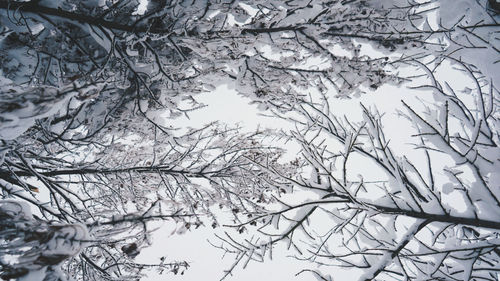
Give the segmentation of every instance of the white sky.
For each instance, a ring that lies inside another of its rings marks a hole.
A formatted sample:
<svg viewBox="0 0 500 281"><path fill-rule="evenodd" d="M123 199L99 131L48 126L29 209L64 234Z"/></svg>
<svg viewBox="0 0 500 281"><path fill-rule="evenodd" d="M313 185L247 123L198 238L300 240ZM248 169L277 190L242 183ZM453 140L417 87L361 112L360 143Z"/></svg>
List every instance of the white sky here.
<svg viewBox="0 0 500 281"><path fill-rule="evenodd" d="M173 120L174 126L183 127L188 126L195 127L215 121L219 121L226 124L233 125L239 124L247 131L254 131L258 126L276 129L286 128L290 128L290 124L285 121L267 117L260 115L255 105L250 105L251 99L238 95L234 89L230 89L225 85L221 85L214 92L201 94L195 97L197 101L207 105L206 107L189 113L189 119L184 117Z"/></svg>

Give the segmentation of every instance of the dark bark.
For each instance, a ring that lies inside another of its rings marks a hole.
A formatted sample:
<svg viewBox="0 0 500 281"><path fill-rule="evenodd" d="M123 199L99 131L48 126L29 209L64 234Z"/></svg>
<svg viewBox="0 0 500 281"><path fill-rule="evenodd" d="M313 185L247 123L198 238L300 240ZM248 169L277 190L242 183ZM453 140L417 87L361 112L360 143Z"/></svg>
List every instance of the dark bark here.
<svg viewBox="0 0 500 281"><path fill-rule="evenodd" d="M382 206L372 205L375 209L381 213L386 214L402 215L411 217L416 218L430 220L433 222L438 222L454 224L459 225L466 225L478 227L489 228L493 229L500 230L500 221L482 220L484 219L469 218L452 216L447 214L432 214L424 212L419 212L411 210L405 210L397 208L386 207Z"/></svg>
<svg viewBox="0 0 500 281"><path fill-rule="evenodd" d="M179 174L185 175L191 177L203 177L203 175L208 175L216 173L214 172L207 172L207 173L192 171L177 170L170 168L166 166L136 166L138 167L133 167L113 169L95 169L91 168L71 169L64 169L49 171L39 171L38 174L44 176L49 177L53 177L69 175L79 175L102 174L112 174L133 172L140 173L154 173L175 174ZM20 171L14 171L15 175L19 177L29 177L34 175L31 171L25 170ZM4 170L0 170L0 178L7 178L11 176L13 172Z"/></svg>
<svg viewBox="0 0 500 281"><path fill-rule="evenodd" d="M304 30L306 26L283 26L283 27L263 28L246 28L241 31L241 34L249 33L253 34L266 33L270 33L288 31L297 31Z"/></svg>
<svg viewBox="0 0 500 281"><path fill-rule="evenodd" d="M62 19L84 23L96 26L100 26L106 28L131 33L141 33L145 32L157 34L161 34L168 33L168 30L141 25L137 26L129 25L116 22L108 21L102 18L95 17L88 15L48 7L40 5L36 1L24 2L14 2L6 0L0 0L0 9L7 9L12 11L10 12L22 12L27 13L40 14L57 17Z"/></svg>
<svg viewBox="0 0 500 281"><path fill-rule="evenodd" d="M494 10L495 12L500 13L500 2L499 2L496 0L488 0L490 8Z"/></svg>

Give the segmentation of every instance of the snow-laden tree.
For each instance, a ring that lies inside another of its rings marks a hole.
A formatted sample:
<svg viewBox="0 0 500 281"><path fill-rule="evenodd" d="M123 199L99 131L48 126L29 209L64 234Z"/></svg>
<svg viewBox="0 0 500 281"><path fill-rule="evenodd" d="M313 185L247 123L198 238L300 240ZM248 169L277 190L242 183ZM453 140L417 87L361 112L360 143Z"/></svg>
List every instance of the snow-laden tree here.
<svg viewBox="0 0 500 281"><path fill-rule="evenodd" d="M412 88L399 88L401 92L408 92L408 98L402 97L399 117L408 123L395 122L386 116L392 112L379 112L375 106L361 104L362 120L337 114L338 106L331 92L342 96L349 95L336 88L320 91L306 91L291 114L275 111L276 115L296 123L297 130L282 136L301 145L301 156L296 160L303 172L291 178L273 171L271 167L261 166L280 179L279 184L286 182L293 185L295 197L283 196L277 199L282 206L268 206L268 213L233 226L238 230L253 229L244 240L238 240L234 233L219 237L222 241L219 247L236 255L236 264L226 272L230 275L237 264L265 260L278 242L285 242L297 258L316 263L298 274L310 273L320 280L336 280L335 270L330 267L349 268L353 279L368 280L498 280L500 215L499 148L499 105L498 74L499 41L496 35L498 15L486 1L430 1L412 6L424 9L419 14L427 14L423 25L406 26L410 31L400 33L424 36L420 51L393 49L402 59L392 64L402 71L411 72L411 76L401 77ZM409 151L397 134L410 134L403 141L412 143L416 151ZM410 102L413 90L419 90L422 96ZM444 72L453 73L447 77Z"/></svg>
<svg viewBox="0 0 500 281"><path fill-rule="evenodd" d="M316 87L323 91L332 87L338 90L338 95L349 96L361 93L366 89L375 89L385 82L399 83L394 63L435 53L452 54L458 57L466 50L487 48L493 57L497 49L494 18L489 17L485 1L455 5L472 13L454 13L454 1L405 2L359 1L148 1L145 7L134 1L14 1L2 0L0 4L2 27L1 33L3 85L9 82L22 89L10 89L25 99L1 99L7 106L2 111L7 113L44 102L48 103L73 98L74 104L67 108L68 119L78 116L71 127L87 122L98 124L108 123L124 103L144 101L137 110L145 116L148 109L163 108L175 116L189 108L177 109L181 100L192 99L194 94L224 82L233 83L238 91L264 103L262 107L277 106L282 110L290 108L300 100L304 89ZM428 24L436 5L444 5L449 14L442 16L445 22ZM371 58L360 50L366 42L384 54ZM16 126L19 113L4 118L7 125ZM96 125L78 139L91 135L102 126ZM62 91L48 90L37 93L48 85ZM62 123L58 118L51 123ZM34 86L37 94L32 95Z"/></svg>
<svg viewBox="0 0 500 281"><path fill-rule="evenodd" d="M2 269L1 279L6 280L14 279L17 280L40 280L46 275L49 280L56 280L61 274L58 263L78 254L82 248L89 242L89 235L85 226L78 224L49 224L45 221L36 219L31 213L30 207L27 202L11 200L2 200L0 203L0 216L1 220L0 229L0 234L2 246L0 250L0 262ZM17 259L16 263L9 262L9 259Z"/></svg>
<svg viewBox="0 0 500 281"><path fill-rule="evenodd" d="M177 135L170 129L168 120L201 106L195 99L198 93L211 90L219 84L230 83L240 93L277 113L298 110L307 119L317 113L303 110L310 104L321 111L327 105L313 103L307 96L311 88L325 96L352 97L379 88L385 83L402 83L406 79L397 73L399 67L421 61L433 64L430 73L444 60L454 60L470 73L481 89L490 86L492 100L496 92L493 81L498 66L497 7L490 1L335 1L317 0L277 1L140 1L53 1L43 0L21 1L0 0L0 174L3 196L20 199L39 209L39 217L26 225L50 228L51 220L57 220L57 224L86 226L91 240L68 264L67 272L77 277L86 276L96 279L135 277L148 265L139 265L132 260L141 248L148 244L148 219L176 219L187 227L200 225L197 214L210 214L209 206L214 203L226 205L237 213L262 214L263 191L272 186L286 189L291 184L298 184L290 172L299 162L280 166L276 159L282 151L259 145L259 136L241 135L231 129L214 125ZM177 273L184 263L164 264L159 265ZM304 139L313 156L305 159L314 160L315 143ZM474 125L484 131L486 121L475 121ZM7 231L19 231L16 224L8 224ZM318 162L312 161L313 171L321 172ZM306 121L305 127L315 131L318 127ZM350 124L339 123L337 128L352 129ZM402 180L396 167L392 167L396 180ZM416 207L425 195L419 194L412 208ZM361 126L354 131L366 134L367 127ZM366 118L376 120L378 116L367 112ZM49 196L44 201L37 191ZM12 265L3 265L2 270L7 271ZM366 52L367 45L376 51ZM418 120L410 111L409 118ZM490 136L497 136L492 128Z"/></svg>
<svg viewBox="0 0 500 281"><path fill-rule="evenodd" d="M237 261L264 261L278 242L286 242L297 258L324 265L352 268L360 280L498 280L498 267L500 263L500 165L499 112L500 92L490 85L481 85L473 72L464 63L460 67L469 77L461 77L468 82L463 88L451 88L452 82L438 80L428 68L419 64L428 78L429 85L417 87L432 90L432 99L422 97L421 102L410 105L404 101L398 117L408 121L394 125L375 109L362 105L362 119L358 121L336 115L334 103L325 96L303 102L293 117L288 117L297 125L297 131L282 136L301 145L300 157L296 160L303 171L292 178L261 164L263 169L276 176L279 186L286 182L293 186L295 196L283 196L277 199L280 204L267 207L269 213L232 226L239 230L250 229L251 238L240 241L231 233L221 237L220 248L237 255ZM403 141L410 141L416 151L410 151L401 143L385 136L392 130L400 130L413 134ZM313 267L300 273L311 272L321 280L335 280L335 270ZM413 126L413 130L404 129L400 126ZM466 87L476 85L473 89Z"/></svg>
<svg viewBox="0 0 500 281"><path fill-rule="evenodd" d="M34 119L46 117L58 110L58 117L47 119L36 127L44 132L46 141L85 141L106 126L111 127L118 115L135 112L164 130L153 111L161 109L174 117L200 106L194 99L196 93L206 91L221 83L231 83L241 93L259 102L262 108L270 108L282 111L291 109L302 100L305 91L313 87L325 93L333 90L339 97L350 97L379 87L384 83L401 83L397 70L401 63L430 56L438 60L448 56L474 64L489 81L499 71L495 58L498 53L497 16L494 6L485 1L374 1L165 1L145 1L142 5L137 1L4 1L0 2L2 26L1 38L2 92L2 139L12 139L32 124ZM363 51L369 45L379 53ZM190 106L180 104L191 100ZM133 110L123 110L133 105Z"/></svg>
<svg viewBox="0 0 500 281"><path fill-rule="evenodd" d="M260 145L260 133L242 134L236 129L211 124L201 129L191 130L181 136L167 135L150 127L153 136L140 136L131 132L122 136L115 134L105 143L93 142L86 146L68 144L59 151L45 151L49 147L30 142L29 131L23 136L11 142L0 171L0 186L3 198L11 198L30 203L31 208L37 211L35 222L30 222L29 231L44 225L50 229L57 226L70 227L76 223L88 231L89 237L78 255L56 260L50 266L56 266L65 261L65 273L77 279L84 277L93 280L111 280L126 278L139 278L143 270L153 268L167 272L182 273L187 267L188 263L163 260L157 264L141 264L133 261L142 249L152 243L150 234L155 228L150 222L161 220L170 220L176 223L179 230L195 229L206 224L214 228L219 226L218 220L210 208L216 205L235 213L260 214L262 209L259 203L269 199L265 193L272 187L267 184L273 181L247 158L269 163L276 160L283 151ZM11 259L1 265L5 276L16 274L22 275L42 268L26 267L27 263ZM46 247L47 240L36 240L22 249L29 252ZM6 220L5 232L18 233L17 221ZM290 167L274 163L275 167L291 176ZM2 236L7 251L23 251L10 248L10 240ZM150 123L145 121L135 125L146 126ZM65 275L56 275L60 279Z"/></svg>
<svg viewBox="0 0 500 281"><path fill-rule="evenodd" d="M16 93L2 98L3 128L19 126L17 120L24 116L22 110L39 104L72 100L65 112L66 118L52 119L50 125L67 128L67 119L73 119L71 130L83 123L93 123L77 140L90 136L123 111L124 104L135 102L137 112L150 119L149 111L161 108L175 116L190 109L179 107L181 100L192 100L192 107L200 106L194 101L194 95L222 83L231 83L241 93L261 102L263 108L290 109L302 99L304 91L313 87L324 92L334 89L340 97L350 97L379 87L384 83L401 83L397 69L402 62L432 56L438 60L448 56L474 64L488 80L498 72L497 57L499 41L496 35L498 17L496 8L486 1L363 1L304 1L144 1L142 5L137 1L16 1L2 0L0 4L2 26L1 39L2 84L12 84L4 91ZM369 45L377 52L363 51ZM46 117L42 113L35 110L40 117ZM23 96L19 100L11 96Z"/></svg>

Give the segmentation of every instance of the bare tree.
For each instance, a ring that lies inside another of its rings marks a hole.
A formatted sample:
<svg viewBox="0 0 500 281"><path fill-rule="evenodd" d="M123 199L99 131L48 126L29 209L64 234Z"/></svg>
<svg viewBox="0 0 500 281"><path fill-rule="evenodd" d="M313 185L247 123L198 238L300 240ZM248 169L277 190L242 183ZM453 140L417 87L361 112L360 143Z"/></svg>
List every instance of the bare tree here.
<svg viewBox="0 0 500 281"><path fill-rule="evenodd" d="M183 271L188 265L184 262L162 262L156 265L139 264L133 261L142 248L150 244L151 220L173 220L183 229L197 228L205 224L208 216L212 227L218 227L218 221L209 208L215 204L228 208L235 213L260 214L262 208L258 203L267 197L264 193L268 189L266 175L262 175L259 167L247 160L247 156L261 163L274 154L276 159L282 153L279 149L258 145L261 133L239 134L237 130L211 124L203 129L193 130L178 138L158 133L152 139L148 136L133 141L114 135L114 139L106 145L75 146L71 152L62 151L57 153L44 151L45 147L17 144L6 153L0 174L0 186L4 196L30 203L32 207L38 208L36 218L22 218L27 221L20 229L15 216L5 220L5 235L1 237L5 243L5 255L13 251L22 253L21 249L13 248L8 235L13 232L27 233L27 238L16 238L19 243L28 241L30 232L37 231L44 237L52 237L52 232L45 233L43 229L65 229L77 223L89 233L80 253L68 262L67 272L77 279L84 276L93 280L108 280L119 278L138 278L142 270L155 267L176 273ZM3 262L2 269L7 277L32 270L25 263L11 264ZM30 253L51 241L40 239L24 246L41 243L28 249ZM55 266L66 259L52 260L53 264L37 264ZM44 199L38 194L48 194L49 200ZM74 159L80 152L84 155L82 159ZM283 172L287 171L288 167L282 166Z"/></svg>
<svg viewBox="0 0 500 281"><path fill-rule="evenodd" d="M93 121L97 117L110 121L126 103L144 101L137 111L144 115L149 110L161 108L171 111L174 116L182 112L178 103L184 99L193 99L194 95L221 83L234 83L238 91L260 102L264 108L277 107L283 110L289 109L302 100L304 89L315 88L324 92L334 88L338 96L349 97L384 84L402 82L395 69L400 62L443 54L457 58L466 58L471 63L481 66L483 75L493 78L497 69L496 59L484 63L484 56L493 58L498 55L498 41L495 36L498 16L486 0L471 2L461 1L459 6L449 0L412 1L400 0L389 3L382 1L261 1L173 1L169 2L151 1L140 12L138 1L112 1L108 3L72 1L32 1L22 2L3 0L0 4L3 27L1 35L3 52L1 56L4 76L18 86L69 87L73 82L79 90L73 106L69 108L68 118L79 113L79 119ZM383 54L374 56L360 50L367 43ZM26 95L26 100L7 100L11 106L24 107L30 96ZM102 106L108 109L108 119L102 116ZM92 92L85 91L85 87L93 87ZM457 13L461 9L471 13Z"/></svg>
<svg viewBox="0 0 500 281"><path fill-rule="evenodd" d="M0 55L5 79L3 91L10 93L2 96L2 128L27 128L33 119L51 116L59 109L58 117L47 119L36 127L44 133L43 141L86 141L104 127L112 127L115 120L121 120L120 115L130 113L125 107L134 107L134 112L164 130L153 118L157 109L166 110L174 117L200 106L194 99L196 93L206 91L221 83L233 83L238 91L260 103L262 108L289 110L301 102L305 89L315 88L325 93L332 90L341 97L351 97L386 83L399 83L403 80L397 74L397 65L403 62L442 54L456 58L466 57L470 63L480 65L483 74L490 78L497 72L498 63L484 63L485 54L494 58L498 53L498 41L495 36L498 17L485 1L461 4L458 9L468 9L471 13L455 13L451 1L399 1L389 4L379 1L268 1L235 1L227 2L197 1L149 2L141 12L137 1L112 1L108 3L72 1L32 1L22 2L3 0L0 4L2 25L1 40L2 51ZM360 48L368 43L383 55L369 56ZM433 24L429 23L437 9L440 21ZM2 139L11 139L19 134L5 135L2 131ZM77 138L68 138L72 131L78 131ZM191 101L191 106L186 107L186 101Z"/></svg>
<svg viewBox="0 0 500 281"><path fill-rule="evenodd" d="M468 77L462 78L477 86L469 91L454 90L448 82L440 82L424 64L417 64L429 78L430 84L418 87L432 90L435 102L409 106L404 100L400 116L408 119L414 127L413 143L417 152L412 156L390 148L395 144L385 137L385 129L398 130L383 122L382 114L363 106L363 120L359 122L336 116L330 98L322 96L317 100L304 100L297 111L301 117L293 117L298 129L287 137L301 145L302 174L291 178L264 166L269 172L294 185L295 192L306 191L302 201L290 203L288 198L276 199L282 201L282 208L234 226L239 228L257 224L258 235L239 243L231 234L221 238L223 242L220 247L237 255L237 259L262 261L276 242L285 241L292 247L299 258L318 263L362 269L361 280L412 279L461 280L497 280L500 255L498 236L500 228L500 200L498 170L500 163L498 110L500 93L492 84L483 85L468 64L451 59ZM334 276L311 269L302 272L312 272L323 280L335 280Z"/></svg>
<svg viewBox="0 0 500 281"><path fill-rule="evenodd" d="M336 258L344 264L367 266L366 278L386 270L412 277L426 257L443 252L447 258L435 263L440 278L451 278L458 274L442 269L464 265L453 261L470 252L437 247L445 234L432 234L436 239L429 245L419 233L452 223L458 225L444 229L473 233L465 235L477 257L486 267L471 266L473 274L491 273L496 261L495 233L486 228L498 229L497 219L498 195L486 167L498 160L482 150L485 146L495 151L497 140L495 112L497 91L492 82L499 64L493 59L483 65L485 54L495 59L498 55L496 8L484 1L460 4L474 13L453 13L452 1L394 1L389 5L384 1L149 1L142 11L138 1L18 1L0 0L1 81L0 110L0 182L4 197L14 197L40 209L36 216L20 215L27 209L21 202L5 201L6 210L22 205L21 212L1 211L7 222L2 229L2 243L32 242L49 245L52 238L66 235L70 230L86 226L90 239L77 230L75 250L56 263L69 259L67 272L76 277L87 276L94 279L137 278L146 266L132 260L149 241L148 220L174 219L189 227L200 225L199 214L211 215L209 205L218 203L229 206L235 214L266 215L262 205L264 190L274 187L275 196L293 185L320 192L324 198L289 207L271 216L275 218L286 217L288 210L311 208L289 228L263 247L288 238L300 228L308 233L303 223L318 210L326 210L342 222L333 233L350 234L343 245L349 250ZM421 148L429 160L437 149L459 159L453 165L472 172L482 192L490 192L493 196L476 198L458 169L443 169L465 190L464 195L476 209L476 217L461 215L440 205L442 188L447 193L451 188L434 182L432 161L428 160L429 179L425 179L423 170L411 162L397 158L385 141L378 114L365 110L366 122L361 124L337 120L328 109L327 96L351 97L389 83L400 83L405 80L396 73L400 65L429 60L437 67L446 59L457 61L477 83L479 107L471 107L436 82L432 85L443 97L445 108L456 107L434 123L407 105L407 116L418 124ZM260 135L241 135L231 129L212 125L177 137L162 117L173 118L202 106L195 101L196 94L210 90L222 83L231 83L241 93L279 114L292 110L299 112L307 121L292 120L305 128L290 136L303 145L305 161L282 165L275 160L283 151L260 145ZM386 175L387 184L352 180L347 175L347 159L356 154L372 159ZM384 240L363 223L381 224L378 213L385 213L394 224L390 234L396 235L406 228L409 235ZM345 145L343 153L329 152L329 147L317 142L323 133ZM8 276L25 276L31 269L22 264L18 267L2 262L2 271ZM388 262L376 266L370 256L400 257L413 266ZM292 172L297 166L310 168L315 174L311 179L294 178ZM465 124L459 136L449 134L456 127L447 125L454 118ZM162 261L160 267L176 272L187 265L183 262L167 264ZM316 90L326 98L318 103L307 98L309 89ZM330 252L321 244L314 256L331 260ZM425 245L430 252L412 253L410 242ZM382 54L371 57L360 49L368 44ZM357 198L359 194L380 195L378 202ZM46 267L57 273L56 264L42 263L38 269ZM40 238L31 241L30 233L40 228ZM337 162L344 163L339 175L332 172ZM432 24L431 19L437 10L442 21ZM18 240L12 240L11 232L23 233ZM428 136L436 133L444 139L444 143ZM49 195L48 203L40 198L39 191ZM333 204L339 213L327 209L325 204ZM415 219L400 222L400 216ZM21 250L15 246L4 253ZM462 58L476 65L464 64Z"/></svg>
<svg viewBox="0 0 500 281"><path fill-rule="evenodd" d="M301 202L287 198L277 198L282 204L282 208L233 226L240 230L257 225L257 235L241 241L232 233L220 238L222 243L219 247L236 255L236 262L227 274L241 261L263 261L278 241L286 241L299 258L315 262L319 264L361 269L360 280L413 279L463 280L475 279L498 280L497 269L500 257L498 238L500 211L498 187L498 100L495 75L498 69L498 40L491 37L498 24L498 16L485 1L467 2L464 6L470 13L463 15L448 1L429 1L417 4L410 2L402 8L388 11L386 17L390 32L379 31L387 36L408 35L402 41L419 41L420 51L403 49L409 46L395 44L393 51L401 56L399 61L392 61L392 66L413 65L416 75L408 77L408 81L418 80L423 69L431 84L414 88L434 91L434 100L417 106L403 101L400 115L411 121L415 128L414 143L419 155L416 160L392 148L391 141L384 132L391 125L383 122L382 114L361 104L363 111L363 121L359 122L335 115L332 92L345 97L353 92L329 85L317 92L304 90L305 94L296 102L295 115L288 116L282 106L277 106L274 114L296 123L298 130L284 136L300 144L302 158L297 160L304 169L304 173L291 178L281 175L263 164L262 168L295 186L294 192L306 192ZM454 90L450 81L443 82L437 76L438 69L447 63L462 71L461 79L468 83L467 87ZM307 269L298 273L311 272L321 280L333 280L334 274L328 275L314 269ZM377 34L358 30L353 35L373 44L373 38L361 34ZM437 24L431 24L432 11L437 11ZM373 2L372 7L387 8L388 4ZM401 10L405 6L407 19L397 15Z"/></svg>
<svg viewBox="0 0 500 281"><path fill-rule="evenodd" d="M137 111L145 116L147 111L162 108L171 112L174 116L186 111L179 108L179 102L218 84L235 80L238 91L259 101L267 107L277 105L283 109L291 107L299 101L303 89L313 87L323 90L332 87L339 89L339 95L350 96L361 91L360 86L374 89L387 82L397 83L399 79L391 67L394 62L402 59L389 56L393 51L404 51L406 59L422 56L422 47L435 50L443 47L445 43L432 43L433 36L444 34L456 35L455 29L474 30L473 36L482 35L479 39L462 38L456 43L481 41L482 45L475 44L471 48L482 47L496 25L488 23L482 24L451 23L452 27L436 30L416 28L425 20L435 1L392 8L377 2L355 1L297 1L284 3L280 1L234 1L230 2L196 1L149 2L144 11L138 11L138 1L114 1L102 5L98 2L64 1L32 1L22 2L3 0L0 4L2 16L1 58L3 75L19 88L14 90L25 99L1 99L10 106L2 110L4 115L16 108L26 108L29 104L54 103L64 97L66 102L72 97L72 106L67 107L66 118L51 120L52 126L73 119L72 130L81 123L104 124L111 122L127 103L144 101ZM389 55L372 58L360 53L360 43L367 42ZM29 87L51 87L69 89L73 83L75 91L46 91L53 94L34 92ZM96 125L85 135L93 135L101 126ZM339 47L345 49L345 55L339 55L333 50Z"/></svg>

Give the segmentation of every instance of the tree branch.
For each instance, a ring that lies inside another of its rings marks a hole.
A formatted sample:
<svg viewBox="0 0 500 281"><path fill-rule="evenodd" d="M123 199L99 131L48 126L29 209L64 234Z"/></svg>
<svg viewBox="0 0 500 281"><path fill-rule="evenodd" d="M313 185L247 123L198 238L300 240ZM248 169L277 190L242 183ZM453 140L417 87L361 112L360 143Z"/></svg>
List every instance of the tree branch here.
<svg viewBox="0 0 500 281"><path fill-rule="evenodd" d="M24 2L14 2L6 0L0 0L0 9L9 10L16 12L20 12L49 15L67 20L76 21L89 24L89 25L100 26L106 28L131 33L140 33L147 32L155 34L163 34L168 33L168 30L160 29L149 26L135 26L104 20L106 19L91 16L48 7L40 5L36 1Z"/></svg>

